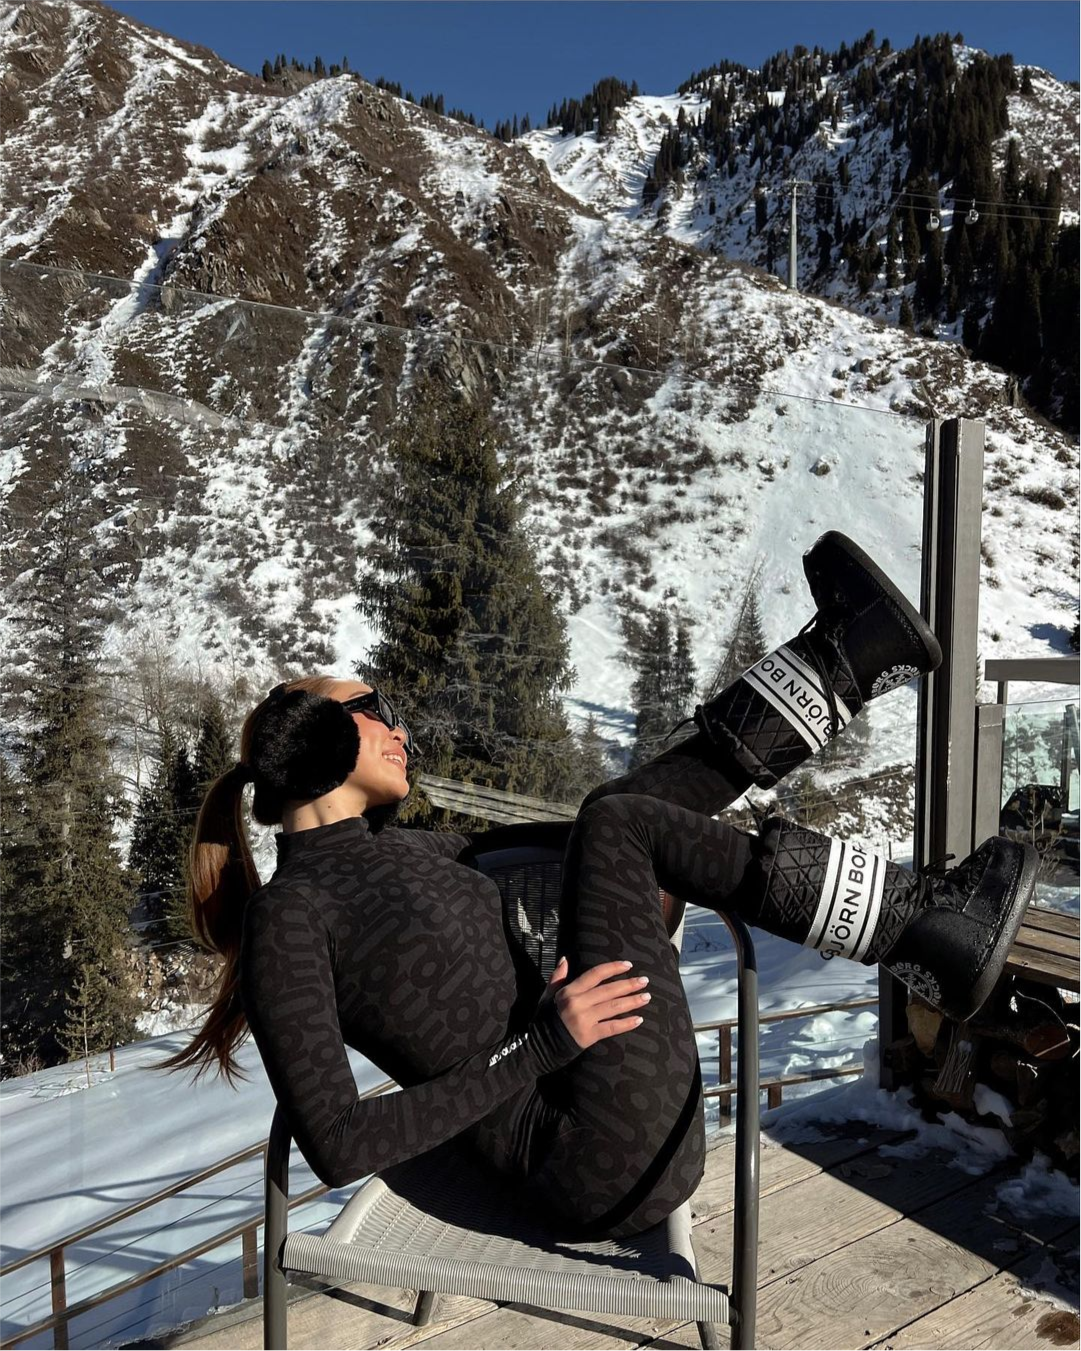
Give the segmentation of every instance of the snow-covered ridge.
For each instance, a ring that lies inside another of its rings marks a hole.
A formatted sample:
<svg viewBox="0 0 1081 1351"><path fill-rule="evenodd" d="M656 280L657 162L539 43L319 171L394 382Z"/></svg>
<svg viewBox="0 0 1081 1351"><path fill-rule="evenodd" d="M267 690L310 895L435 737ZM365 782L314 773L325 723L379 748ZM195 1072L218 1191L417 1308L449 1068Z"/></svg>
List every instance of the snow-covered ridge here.
<svg viewBox="0 0 1081 1351"><path fill-rule="evenodd" d="M568 193L607 215L644 220L677 241L760 267L768 265L767 234L755 226L755 196L765 194L769 221L778 235L774 265L786 269L790 179L814 183L836 179L843 158L852 182L843 194L847 216L857 210L866 217L868 228L884 247L888 220L896 198L890 186L896 172L908 169L908 151L892 147L889 129L875 126L872 115L848 104L835 129L827 120L777 168L765 165L744 149L732 171L721 171L711 158L698 156L679 179L668 185L651 208L642 207L641 190L665 134L675 128L681 113L692 127L708 105L710 90L720 82L741 86L738 78L729 74L680 95L639 95L620 107L607 137L599 142L594 132L564 136L557 127L528 132L520 140ZM1010 130L995 142L993 153L995 171L1002 168L1008 140L1016 140L1023 165L1044 173L1053 166L1064 172L1064 224L1076 221L1079 93L1037 66L1018 66L1018 78L1027 71L1033 85L1033 95L1010 94L1007 99ZM846 306L896 322L898 298L883 299L878 287L865 297L841 264L837 247L830 267L818 276L819 247L811 217L802 207L798 256L805 289L841 300ZM862 65L877 59L870 55L842 75L822 72L816 90L845 96ZM986 53L955 43L954 57L959 71ZM733 127L754 110L753 100L739 99L733 111ZM766 91L770 105L783 108L787 91ZM880 72L888 82L891 55L878 60ZM942 337L957 337L960 333L943 326Z"/></svg>

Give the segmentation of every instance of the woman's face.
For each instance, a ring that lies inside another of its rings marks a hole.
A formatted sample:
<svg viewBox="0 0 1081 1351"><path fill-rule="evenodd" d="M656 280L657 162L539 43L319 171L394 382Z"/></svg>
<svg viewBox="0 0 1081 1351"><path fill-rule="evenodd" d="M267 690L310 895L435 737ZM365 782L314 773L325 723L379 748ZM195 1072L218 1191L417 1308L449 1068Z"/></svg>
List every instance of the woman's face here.
<svg viewBox="0 0 1081 1351"><path fill-rule="evenodd" d="M403 800L411 789L406 774L408 758L404 746L406 735L400 726L390 730L375 714L353 712L360 736L360 748L356 764L346 781L364 793L368 807L390 804ZM332 696L341 702L370 691L371 687L361 682L341 681L332 692Z"/></svg>

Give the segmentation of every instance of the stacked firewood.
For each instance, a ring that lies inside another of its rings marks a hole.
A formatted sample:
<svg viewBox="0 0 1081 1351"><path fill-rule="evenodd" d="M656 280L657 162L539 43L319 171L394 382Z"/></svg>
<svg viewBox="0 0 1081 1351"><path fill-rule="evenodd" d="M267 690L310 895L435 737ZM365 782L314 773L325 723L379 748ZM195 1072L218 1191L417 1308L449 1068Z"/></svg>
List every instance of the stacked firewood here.
<svg viewBox="0 0 1081 1351"><path fill-rule="evenodd" d="M913 994L906 1010L909 1033L886 1049L896 1083L915 1086L917 1103L930 1121L951 1110L976 1124L1001 1128L1014 1151L1025 1159L1040 1151L1075 1178L1078 1174L1078 1004L1068 1003L1056 989L1015 978L1002 983L995 995L971 1020L957 1024ZM1003 1121L1001 1099L1007 1099L1009 1121ZM997 1099L977 1089L992 1089ZM999 1110L987 1111L990 1102Z"/></svg>

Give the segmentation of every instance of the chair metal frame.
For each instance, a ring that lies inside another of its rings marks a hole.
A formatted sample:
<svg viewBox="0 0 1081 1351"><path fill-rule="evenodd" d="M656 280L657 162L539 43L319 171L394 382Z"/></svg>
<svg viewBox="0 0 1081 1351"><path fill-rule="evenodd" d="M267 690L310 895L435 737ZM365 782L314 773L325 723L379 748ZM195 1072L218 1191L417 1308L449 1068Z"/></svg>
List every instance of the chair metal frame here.
<svg viewBox="0 0 1081 1351"><path fill-rule="evenodd" d="M759 1098L758 983L755 951L748 929L738 917L723 914L738 956L737 1030L738 1036L733 1234L733 1277L731 1291L703 1282L693 1250L689 1203L679 1208L665 1226L669 1251L680 1256L695 1277L641 1283L646 1293L634 1292L636 1305L653 1290L657 1299L653 1310L626 1304L630 1280L609 1281L616 1304L606 1310L603 1298L588 1311L680 1316L676 1311L693 1308L697 1291L701 1307L720 1312L732 1329L730 1346L751 1349L755 1339L759 1205ZM264 1258L264 1348L287 1347L287 1288L291 1270L281 1262L288 1235L290 1130L280 1106L274 1114L266 1155ZM421 1327L433 1319L438 1294L474 1294L504 1302L526 1299L535 1306L558 1310L572 1305L544 1301L548 1285L544 1276L526 1280L527 1289L516 1286L510 1265L503 1273L487 1264L484 1279L449 1287L444 1264L423 1254L397 1254L392 1282L419 1290L412 1322ZM564 822L507 826L485 834L483 850L470 861L498 882L500 873L561 863L568 829ZM322 1274L341 1281L343 1243L328 1234L319 1238L304 1236L307 1258L304 1269L294 1272L299 1280ZM720 1347L715 1317L682 1314L696 1320L703 1348ZM543 951L544 937L535 935L532 955L544 974L555 953ZM581 1291L599 1291L603 1277L567 1277ZM384 1186L378 1176L365 1182L341 1215L372 1189ZM321 1248L325 1248L327 1272L317 1273ZM566 1287L553 1288L553 1300L566 1296ZM672 938L678 954L683 923ZM379 1271L362 1277L380 1285Z"/></svg>

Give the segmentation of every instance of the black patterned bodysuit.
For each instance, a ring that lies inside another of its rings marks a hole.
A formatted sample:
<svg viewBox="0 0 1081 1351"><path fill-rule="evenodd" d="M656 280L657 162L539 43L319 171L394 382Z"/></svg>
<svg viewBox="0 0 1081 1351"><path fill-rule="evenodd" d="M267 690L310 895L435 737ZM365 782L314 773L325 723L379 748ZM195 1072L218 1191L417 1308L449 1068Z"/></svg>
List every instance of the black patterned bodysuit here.
<svg viewBox="0 0 1081 1351"><path fill-rule="evenodd" d="M740 771L707 762L697 735L633 772L590 793L568 835L558 945L574 976L601 962L626 959L651 980L643 1025L581 1052L542 993L545 986L505 922L498 887L458 857L484 838L390 827L373 832L364 816L278 837L278 869L247 903L241 961L244 1009L274 1090L301 1151L321 1181L339 1187L461 1135L497 1172L571 1232L630 1235L664 1218L698 1186L704 1160L701 1086L692 1022L658 900L658 887L712 908L731 900L750 859L755 839L710 818L748 786ZM345 1046L355 1047L403 1087L400 1092L359 1100Z"/></svg>

